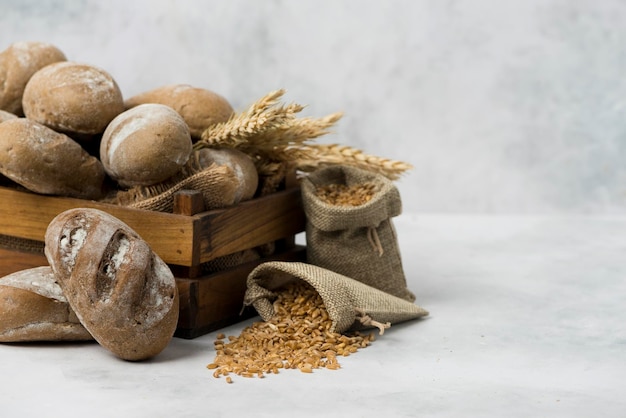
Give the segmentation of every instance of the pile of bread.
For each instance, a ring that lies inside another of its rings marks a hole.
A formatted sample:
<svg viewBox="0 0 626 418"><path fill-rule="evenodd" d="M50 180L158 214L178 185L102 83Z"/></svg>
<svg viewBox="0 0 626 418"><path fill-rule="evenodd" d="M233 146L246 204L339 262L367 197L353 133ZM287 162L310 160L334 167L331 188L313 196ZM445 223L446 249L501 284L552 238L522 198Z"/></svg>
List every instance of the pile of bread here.
<svg viewBox="0 0 626 418"><path fill-rule="evenodd" d="M116 82L106 71L91 65L68 61L63 53L55 46L39 42L18 42L0 53L0 175L35 193L99 200L112 190L159 184L177 174L194 155L193 144L208 126L228 120L233 114L233 109L226 99L211 91L186 85L171 85L158 88L125 100ZM173 336L178 318L178 297L175 280L169 268L131 228L105 212L92 209L75 209L59 214L50 224L45 235L45 254L50 266L21 271L0 279L0 342L32 341L95 340L116 355L129 361L149 358L161 352ZM203 149L196 159L206 165L228 165L239 180L237 201L248 199L256 193L258 178L254 164L248 156L235 150Z"/></svg>
<svg viewBox="0 0 626 418"><path fill-rule="evenodd" d="M114 190L159 184L178 174L193 155L204 165L229 165L239 181L238 201L251 198L257 190L258 175L251 159L245 154L232 149L205 149L194 152L193 145L208 126L228 120L234 113L233 108L225 98L212 91L184 84L162 86L126 99L112 76L104 70L92 65L69 61L56 46L39 42L17 42L0 53L0 174L29 190L37 193L98 200Z"/></svg>

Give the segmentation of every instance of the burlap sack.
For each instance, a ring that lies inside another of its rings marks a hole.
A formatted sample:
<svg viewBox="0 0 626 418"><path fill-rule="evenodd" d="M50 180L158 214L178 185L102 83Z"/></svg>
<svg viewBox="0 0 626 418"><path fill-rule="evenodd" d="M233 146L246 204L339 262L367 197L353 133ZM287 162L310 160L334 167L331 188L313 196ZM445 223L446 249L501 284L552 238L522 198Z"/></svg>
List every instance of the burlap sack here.
<svg viewBox="0 0 626 418"><path fill-rule="evenodd" d="M401 214L401 201L399 191L391 181L382 175L347 166L331 166L314 172L302 180L301 185L303 205L307 220L306 228L307 262L333 271L362 282L368 285L409 301L415 301L415 296L407 288L395 230L391 218ZM350 186L373 182L376 192L370 201L358 206L343 206L328 204L317 196L317 188L325 185L336 184Z"/></svg>
<svg viewBox="0 0 626 418"><path fill-rule="evenodd" d="M253 306L264 320L269 320L274 314L273 302L276 298L276 290L293 280L303 280L312 286L320 295L333 323L331 332L343 333L349 330L378 327L382 329L396 323L418 318L428 315L427 311L417 305L334 272L307 263L271 261L258 266L248 275L247 288L244 298L244 306Z"/></svg>
<svg viewBox="0 0 626 418"><path fill-rule="evenodd" d="M227 166L212 165L207 168L186 177L181 175L155 186L140 186L124 191L119 191L111 203L138 209L163 212L172 212L173 208L174 195L181 190L193 190L201 192L204 200L205 209L216 209L233 205L238 181L233 171Z"/></svg>

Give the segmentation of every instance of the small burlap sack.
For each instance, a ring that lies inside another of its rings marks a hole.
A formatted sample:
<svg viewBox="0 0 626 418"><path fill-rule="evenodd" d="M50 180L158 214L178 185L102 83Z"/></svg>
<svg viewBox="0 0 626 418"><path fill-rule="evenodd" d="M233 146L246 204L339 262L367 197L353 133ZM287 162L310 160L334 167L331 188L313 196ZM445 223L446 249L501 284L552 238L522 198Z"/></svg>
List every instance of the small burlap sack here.
<svg viewBox="0 0 626 418"><path fill-rule="evenodd" d="M264 320L269 320L274 314L273 302L276 298L276 290L294 280L303 280L315 288L321 297L333 323L331 332L343 333L350 330L378 327L382 331L393 324L425 316L429 313L419 306L350 278L308 263L271 261L264 263L256 267L247 278L247 288L244 298L244 306L252 305Z"/></svg>
<svg viewBox="0 0 626 418"><path fill-rule="evenodd" d="M415 296L407 288L395 230L391 218L401 214L401 201L399 191L391 181L384 176L360 169L346 166L331 166L314 172L302 180L301 185L303 205L307 220L306 227L307 262L344 275L408 301L415 301ZM330 185L356 186L362 184L372 185L375 192L369 201L358 206L332 205L319 198L317 191L319 187Z"/></svg>

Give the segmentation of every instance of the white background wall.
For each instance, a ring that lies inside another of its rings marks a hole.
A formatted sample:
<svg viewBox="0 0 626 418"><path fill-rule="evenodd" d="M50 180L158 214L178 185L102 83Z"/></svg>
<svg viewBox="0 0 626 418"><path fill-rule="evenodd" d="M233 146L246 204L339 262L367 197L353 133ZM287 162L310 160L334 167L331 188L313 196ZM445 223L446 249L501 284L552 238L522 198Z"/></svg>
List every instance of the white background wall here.
<svg viewBox="0 0 626 418"><path fill-rule="evenodd" d="M98 65L113 74L126 97L168 83L186 83L217 91L240 110L273 89L287 88L286 101L309 105L302 115L321 116L341 110L346 113L333 134L318 141L325 143L337 142L361 148L368 153L411 162L416 168L398 182L406 212L626 212L626 2L619 0L584 1L580 0L406 0L377 1L339 0L104 0L0 0L0 50L20 40L42 40L55 44L72 60Z"/></svg>

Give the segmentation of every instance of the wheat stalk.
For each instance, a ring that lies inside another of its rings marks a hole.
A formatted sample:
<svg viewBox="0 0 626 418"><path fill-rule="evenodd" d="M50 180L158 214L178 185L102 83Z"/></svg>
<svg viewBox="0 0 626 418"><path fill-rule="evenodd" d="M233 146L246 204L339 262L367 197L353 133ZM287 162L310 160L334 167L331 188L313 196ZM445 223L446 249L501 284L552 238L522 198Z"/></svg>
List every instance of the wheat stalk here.
<svg viewBox="0 0 626 418"><path fill-rule="evenodd" d="M301 111L304 107L298 104L294 104L277 106L279 100L284 94L285 90L276 90L268 94L252 104L248 110L241 113L236 114L227 121L213 125L206 129L203 133L200 140L193 146L197 149L209 146L221 146L238 147L248 142L249 139L268 129L285 123L289 120L293 119L295 114Z"/></svg>
<svg viewBox="0 0 626 418"><path fill-rule="evenodd" d="M283 158L289 158L294 160L297 168L302 171L311 171L323 166L334 164L338 164L352 166L378 173L392 180L396 180L407 171L413 168L410 164L400 161L388 159L363 153L361 150L348 146L334 144L328 145L315 144L304 147L285 150L286 154Z"/></svg>
<svg viewBox="0 0 626 418"><path fill-rule="evenodd" d="M246 111L236 114L226 122L214 125L205 130L200 141L193 145L195 149L220 146L236 148L252 157L260 174L267 175L278 172L285 163L290 163L302 171L310 171L323 166L334 164L350 165L381 174L393 180L397 179L405 172L413 168L410 164L366 154L355 148L336 144L330 145L314 144L311 140L330 133L330 129L340 120L343 115L340 111L320 118L295 117L304 107L298 104L281 105L280 100L286 91L281 89L269 93L251 105Z"/></svg>

